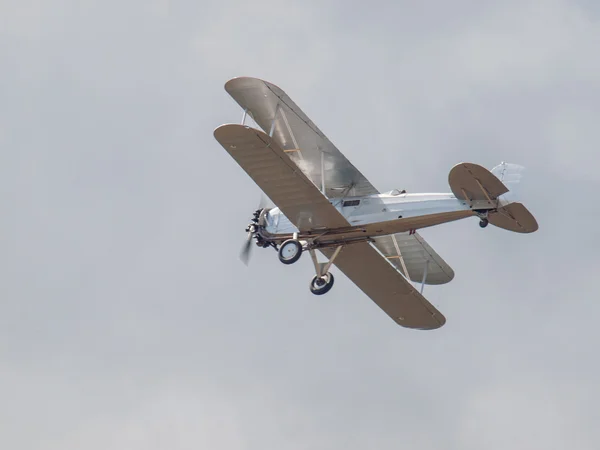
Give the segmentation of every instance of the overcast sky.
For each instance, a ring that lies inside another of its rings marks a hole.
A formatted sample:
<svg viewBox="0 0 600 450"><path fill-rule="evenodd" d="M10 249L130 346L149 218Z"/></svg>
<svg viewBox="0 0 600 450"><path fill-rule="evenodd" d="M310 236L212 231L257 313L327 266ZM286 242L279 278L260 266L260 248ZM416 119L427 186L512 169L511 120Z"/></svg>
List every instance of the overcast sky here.
<svg viewBox="0 0 600 450"><path fill-rule="evenodd" d="M420 2L132 0L0 0L0 447L4 449L216 449L460 449L470 450L597 449L600 395L598 255L600 112L600 4L591 0L424 1ZM425 295L446 315L447 325L431 333L400 328L335 268L336 287L324 297L313 296L307 287L314 271L308 257L293 266L280 265L274 251L257 249L248 269L237 259L246 226L261 191L212 137L214 127L241 119L241 110L222 88L227 79L246 74L279 84L378 189L417 192L448 192L447 175L453 165L464 160L491 167L504 160L528 167L523 201L539 221L540 231L525 236L490 227L481 230L475 218L422 231L423 236L457 272L451 284L425 289Z"/></svg>

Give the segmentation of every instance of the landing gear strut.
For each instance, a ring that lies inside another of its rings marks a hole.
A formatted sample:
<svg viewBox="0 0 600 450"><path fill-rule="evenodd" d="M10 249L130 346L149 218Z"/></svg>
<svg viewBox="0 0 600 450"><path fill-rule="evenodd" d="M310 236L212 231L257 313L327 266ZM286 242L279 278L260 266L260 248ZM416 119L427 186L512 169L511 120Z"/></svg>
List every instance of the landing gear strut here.
<svg viewBox="0 0 600 450"><path fill-rule="evenodd" d="M310 254L314 264L316 273L310 284L310 291L316 295L322 295L328 292L332 287L334 283L334 276L328 271L343 247L338 245L328 262L324 263L319 263L314 249L309 249Z"/></svg>

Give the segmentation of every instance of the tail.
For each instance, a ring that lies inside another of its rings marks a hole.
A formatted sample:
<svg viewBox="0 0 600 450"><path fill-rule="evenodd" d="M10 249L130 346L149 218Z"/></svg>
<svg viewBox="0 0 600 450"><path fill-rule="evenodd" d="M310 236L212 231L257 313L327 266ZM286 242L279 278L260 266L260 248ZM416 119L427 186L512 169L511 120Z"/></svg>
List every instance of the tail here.
<svg viewBox="0 0 600 450"><path fill-rule="evenodd" d="M538 227L537 221L529 211L519 200L525 168L519 165L503 162L490 171L494 175L507 187L509 191L499 197L499 204L496 212L490 212L488 219L490 223L498 227L512 231L524 233L530 233L536 231Z"/></svg>
<svg viewBox="0 0 600 450"><path fill-rule="evenodd" d="M497 177L508 189L509 191L498 198L502 201L500 202L506 204L518 201L521 189L521 181L524 175L525 167L515 164L503 162L491 169L491 173Z"/></svg>
<svg viewBox="0 0 600 450"><path fill-rule="evenodd" d="M472 202L479 200L491 200L498 206L488 211L488 222L496 226L511 231L522 233L530 233L538 230L538 224L534 217L519 200L519 193L525 168L519 165L504 162L489 171L479 165L468 163L461 163L453 167L449 175L449 184L455 196Z"/></svg>

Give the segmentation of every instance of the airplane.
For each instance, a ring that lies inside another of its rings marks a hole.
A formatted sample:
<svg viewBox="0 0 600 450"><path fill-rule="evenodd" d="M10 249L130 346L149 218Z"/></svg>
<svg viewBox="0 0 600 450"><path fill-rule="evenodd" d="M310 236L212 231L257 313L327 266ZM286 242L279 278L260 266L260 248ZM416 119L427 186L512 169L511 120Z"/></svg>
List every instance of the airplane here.
<svg viewBox="0 0 600 450"><path fill-rule="evenodd" d="M271 200L277 206L257 209L246 230L247 238L240 257L247 265L253 240L258 247L275 249L282 264L292 265L306 252L310 254L316 273L310 284L310 292L322 296L332 288L335 281L330 269L333 264L400 326L413 329L430 330L442 327L447 319L423 295L424 284L437 285L453 280L454 272L420 235L417 230L471 217L477 217L482 228L490 224L513 232L530 233L539 229L536 219L506 186L516 187L522 177L523 167L503 162L490 171L475 163L458 163L451 169L448 177L451 193L411 193L396 189L381 193L357 170L288 96L284 91L274 84L253 77L238 77L227 81L225 89L243 110L241 123L221 125L214 130L214 137ZM249 116L261 129L245 125ZM327 258L326 262L319 262L317 250Z"/></svg>

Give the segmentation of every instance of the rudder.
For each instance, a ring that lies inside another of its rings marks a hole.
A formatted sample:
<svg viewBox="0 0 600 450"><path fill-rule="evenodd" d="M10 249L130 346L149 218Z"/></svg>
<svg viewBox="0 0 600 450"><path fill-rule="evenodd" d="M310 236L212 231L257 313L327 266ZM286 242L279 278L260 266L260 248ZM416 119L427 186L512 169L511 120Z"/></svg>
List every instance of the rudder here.
<svg viewBox="0 0 600 450"><path fill-rule="evenodd" d="M510 190L498 198L499 203L496 211L488 213L488 222L500 228L515 232L524 233L530 233L536 231L538 227L537 221L525 206L519 202L519 195L522 187L521 182L526 168L517 164L503 162L490 171Z"/></svg>

